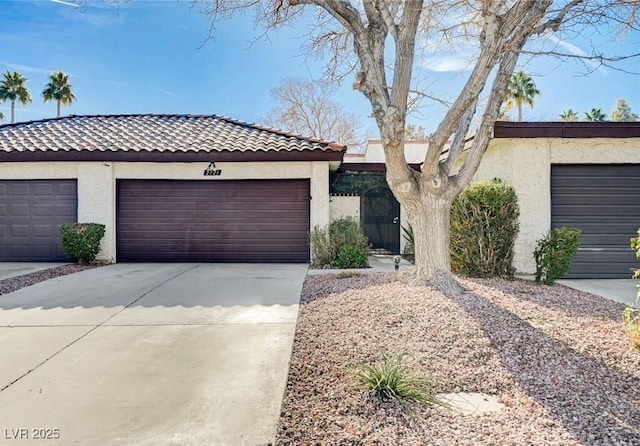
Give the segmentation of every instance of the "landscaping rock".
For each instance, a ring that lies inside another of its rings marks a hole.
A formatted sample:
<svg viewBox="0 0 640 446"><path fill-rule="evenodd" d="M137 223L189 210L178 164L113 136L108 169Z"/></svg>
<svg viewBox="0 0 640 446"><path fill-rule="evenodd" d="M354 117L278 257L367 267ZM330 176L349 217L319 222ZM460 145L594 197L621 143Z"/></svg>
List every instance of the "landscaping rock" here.
<svg viewBox="0 0 640 446"><path fill-rule="evenodd" d="M291 445L573 445L640 445L640 353L631 347L620 319L624 305L557 285L545 286L519 280L461 280L468 293L452 299L429 287L409 287L387 273L371 273L353 277L309 276L305 280L286 393L282 408L277 444ZM499 410L468 416L457 411L407 402L377 400L353 378L353 365L364 362L373 363L392 352L407 352L413 375L438 378L441 393L490 394Z"/></svg>

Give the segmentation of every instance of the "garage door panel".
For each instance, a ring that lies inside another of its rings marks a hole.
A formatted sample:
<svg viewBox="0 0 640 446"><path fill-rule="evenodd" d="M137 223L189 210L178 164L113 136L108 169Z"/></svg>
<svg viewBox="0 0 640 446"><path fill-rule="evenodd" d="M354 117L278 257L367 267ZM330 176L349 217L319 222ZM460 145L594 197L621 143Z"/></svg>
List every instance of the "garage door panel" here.
<svg viewBox="0 0 640 446"><path fill-rule="evenodd" d="M195 211L178 210L170 209L165 210L161 209L150 209L142 216L138 218L138 223L151 224L158 223L158 219L167 219L177 225L181 222L194 222L201 221L208 224L217 220L225 222L232 220L239 222L247 222L246 211L240 210L229 211L211 210L204 209ZM270 221L270 224L283 215L282 210L278 211L267 209L263 209L257 206L253 206L252 211L261 211L261 217ZM289 207L288 214L292 214L284 224L292 222L296 224L302 222L307 221L307 217L296 215L292 211L305 212L305 209L293 209ZM120 209L121 212L130 211L136 212L136 208L130 208L124 209ZM261 222L258 221L251 224L258 224ZM135 224L132 222L125 222L128 224Z"/></svg>
<svg viewBox="0 0 640 446"><path fill-rule="evenodd" d="M191 230L187 232L180 229L175 230L176 233L172 236L170 240L192 240L196 239L200 241L225 239L232 238L236 240L236 243L241 244L245 240L253 242L259 242L264 239L264 235L256 234L255 230L249 233L248 231L227 231L223 229L218 229L217 232L215 227L211 227L206 230L195 231ZM144 230L147 234L141 243L161 243L166 240L167 232L158 230L154 231L148 231L144 228L139 230L117 231L122 236L132 241L127 244L135 244L135 238ZM270 232L268 240L275 242L282 243L290 241L298 242L302 241L306 242L308 238L308 232L296 231L284 231L280 232Z"/></svg>
<svg viewBox="0 0 640 446"><path fill-rule="evenodd" d="M573 164L569 165L553 165L556 167L563 169L561 177L581 177L586 180L602 177L611 177L615 178L628 177L635 177L635 174L640 171L640 165L632 164Z"/></svg>
<svg viewBox="0 0 640 446"><path fill-rule="evenodd" d="M55 204L54 207L53 215L57 217L66 217L75 218L77 213L77 206L74 204L68 203L70 204Z"/></svg>
<svg viewBox="0 0 640 446"><path fill-rule="evenodd" d="M581 240L582 244L586 246L591 246L595 248L605 247L612 249L629 244L630 238L638 234L633 234L617 233L613 232L609 233L591 233L583 229ZM631 251L629 247L627 246L621 249L625 251Z"/></svg>
<svg viewBox="0 0 640 446"><path fill-rule="evenodd" d="M307 262L309 258L308 232L309 228L309 180L188 181L152 180L118 180L118 204L117 231L118 261L202 261Z"/></svg>
<svg viewBox="0 0 640 446"><path fill-rule="evenodd" d="M10 204L10 210L9 215L12 217L27 217L29 214L29 205L25 204Z"/></svg>
<svg viewBox="0 0 640 446"><path fill-rule="evenodd" d="M629 245L630 238L637 235L637 230L640 225L640 165L553 165L551 171L551 187L552 203L551 208L552 228L563 226L580 228L582 232L580 248L572 263L571 269L567 277L576 278L631 278L631 270L638 267L639 263Z"/></svg>
<svg viewBox="0 0 640 446"><path fill-rule="evenodd" d="M10 187L10 197L29 197L29 190L31 186L32 182L12 182L9 187Z"/></svg>
<svg viewBox="0 0 640 446"><path fill-rule="evenodd" d="M620 190L619 193L609 192L604 193L602 190L591 191L582 189L572 193L555 194L553 201L554 205L568 205L572 206L579 205L593 205L593 198L589 197L590 193L597 193L599 197L603 200L603 204L610 206L616 205L629 206L634 206L633 197L640 195L640 188L632 190Z"/></svg>
<svg viewBox="0 0 640 446"><path fill-rule="evenodd" d="M73 223L77 221L77 184L75 180L39 180L17 181L0 181L0 236L0 241L3 248L0 252L0 261L66 261L62 248L59 233L59 226L64 223Z"/></svg>
<svg viewBox="0 0 640 446"><path fill-rule="evenodd" d="M623 205L606 205L601 203L597 205L592 204L572 205L562 205L554 203L552 210L553 215L560 217L566 216L577 217L596 217L601 216L607 219L612 216L640 217L640 212L638 209L638 205L631 205L627 204Z"/></svg>
<svg viewBox="0 0 640 446"><path fill-rule="evenodd" d="M11 237L16 239L19 238L25 238L29 236L29 226L25 224L23 225L19 225L13 224L15 225L11 225L11 229L10 234Z"/></svg>

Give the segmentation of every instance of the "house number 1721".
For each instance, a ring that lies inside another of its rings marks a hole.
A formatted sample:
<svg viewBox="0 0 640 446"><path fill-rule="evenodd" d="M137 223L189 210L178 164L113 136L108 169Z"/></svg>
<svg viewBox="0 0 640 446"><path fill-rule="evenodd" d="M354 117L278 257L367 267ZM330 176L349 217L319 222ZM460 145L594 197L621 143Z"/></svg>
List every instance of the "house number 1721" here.
<svg viewBox="0 0 640 446"><path fill-rule="evenodd" d="M220 176L221 174L221 169L216 168L215 162L211 162L208 166L204 171L204 176Z"/></svg>

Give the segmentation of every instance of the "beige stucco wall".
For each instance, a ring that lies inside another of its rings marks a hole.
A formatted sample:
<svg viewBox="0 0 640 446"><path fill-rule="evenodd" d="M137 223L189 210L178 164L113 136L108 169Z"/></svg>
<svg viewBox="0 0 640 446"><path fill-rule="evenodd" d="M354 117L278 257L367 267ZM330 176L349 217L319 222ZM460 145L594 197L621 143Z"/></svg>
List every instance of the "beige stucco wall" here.
<svg viewBox="0 0 640 446"><path fill-rule="evenodd" d="M520 139L493 139L473 180L487 180L497 177L514 187L518 196L520 208L520 231L515 248L514 267L521 273L535 273L535 265L533 254L536 242L551 228L551 164L593 164L640 163L640 138L615 139L603 138L566 139L558 138L522 138Z"/></svg>
<svg viewBox="0 0 640 446"><path fill-rule="evenodd" d="M78 190L78 207L77 212L78 222L85 222L100 223L105 225L105 235L101 243L101 251L97 257L101 260L113 261L115 256L115 249L111 249L115 244L115 198L112 163L95 162L74 163L68 162L31 162L29 163L0 163L0 179L11 180L64 179L76 179Z"/></svg>
<svg viewBox="0 0 640 446"><path fill-rule="evenodd" d="M360 221L360 196L330 196L330 220L332 221L339 218L348 217L352 217L359 221Z"/></svg>
<svg viewBox="0 0 640 446"><path fill-rule="evenodd" d="M216 167L223 170L221 176L204 176L203 172L209 163L152 163L56 162L0 163L0 179L78 179L78 222L92 222L104 224L106 229L98 259L115 262L116 244L115 234L116 218L116 179L173 179L218 181L244 179L310 179L311 197L310 212L311 226L329 224L329 186L328 182L329 162L302 162L226 163L216 163Z"/></svg>

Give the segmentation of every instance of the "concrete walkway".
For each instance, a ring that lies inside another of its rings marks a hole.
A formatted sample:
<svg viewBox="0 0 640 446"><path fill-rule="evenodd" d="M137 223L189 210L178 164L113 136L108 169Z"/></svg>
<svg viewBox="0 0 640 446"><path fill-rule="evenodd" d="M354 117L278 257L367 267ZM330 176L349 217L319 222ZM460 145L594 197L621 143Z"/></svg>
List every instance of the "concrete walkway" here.
<svg viewBox="0 0 640 446"><path fill-rule="evenodd" d="M67 263L54 263L32 262L0 262L0 280L31 273L54 267L65 265Z"/></svg>
<svg viewBox="0 0 640 446"><path fill-rule="evenodd" d="M638 281L631 279L561 279L556 283L581 291L586 292L616 301L621 303L635 305Z"/></svg>
<svg viewBox="0 0 640 446"><path fill-rule="evenodd" d="M395 268L394 255L370 255L368 256L370 268L350 269L309 269L308 274L312 275L325 274L336 274L348 272L357 273L386 272L392 272L396 271ZM402 272L407 271L411 271L414 267L412 264L404 259L401 259L398 271Z"/></svg>
<svg viewBox="0 0 640 446"><path fill-rule="evenodd" d="M273 443L286 381L302 284L307 270L306 265L142 264L117 264L54 279L0 297L0 444L121 445L255 445ZM58 429L59 440L33 441L33 428ZM30 442L6 439L26 432Z"/></svg>

